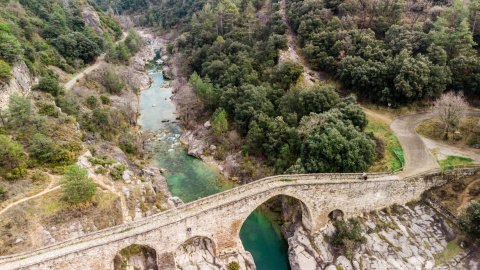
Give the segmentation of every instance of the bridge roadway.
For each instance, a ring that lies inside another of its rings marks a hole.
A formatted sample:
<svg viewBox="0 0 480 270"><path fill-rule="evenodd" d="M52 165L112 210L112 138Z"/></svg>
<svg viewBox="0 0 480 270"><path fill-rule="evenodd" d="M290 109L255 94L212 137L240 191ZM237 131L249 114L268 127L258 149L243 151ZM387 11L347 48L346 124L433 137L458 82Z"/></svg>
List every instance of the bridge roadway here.
<svg viewBox="0 0 480 270"><path fill-rule="evenodd" d="M269 199L277 195L289 195L302 201L302 220L305 226L315 232L328 221L328 213L339 208L347 217L359 215L364 212L383 208L395 203L402 204L418 198L423 191L442 184L446 181L439 175L424 177L413 177L401 179L397 176L387 173L369 174L369 181L363 181L360 174L323 174L287 175L270 177L192 202L176 208L137 221L106 229L84 236L28 252L0 257L0 269L113 269L113 260L117 252L132 244L148 245L157 251L157 259L160 269L175 269L173 254L178 247L189 239L196 236L208 237L213 240L217 256L233 252L245 252L239 236L240 228L252 211Z"/></svg>

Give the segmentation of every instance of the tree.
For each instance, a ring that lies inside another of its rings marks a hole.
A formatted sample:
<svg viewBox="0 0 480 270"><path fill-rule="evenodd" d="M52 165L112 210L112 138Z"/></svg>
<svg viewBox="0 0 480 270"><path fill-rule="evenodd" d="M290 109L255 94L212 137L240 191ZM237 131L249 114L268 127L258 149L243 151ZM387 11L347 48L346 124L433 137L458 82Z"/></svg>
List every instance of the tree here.
<svg viewBox="0 0 480 270"><path fill-rule="evenodd" d="M88 177L88 171L80 166L78 165L70 165L67 169L61 181L63 191L64 195L63 198L68 201L72 203L80 203L88 201L92 197L96 194L97 190L97 185L92 179Z"/></svg>
<svg viewBox="0 0 480 270"><path fill-rule="evenodd" d="M341 172L353 172L366 170L374 162L375 154L375 143L372 135L361 132L355 127L347 121L343 122L341 118L341 114L338 112L330 112L323 114L325 122L307 137L303 143L301 153L301 160L304 167L307 172L311 173L326 172L324 173Z"/></svg>
<svg viewBox="0 0 480 270"><path fill-rule="evenodd" d="M53 96L57 96L63 88L60 86L58 76L56 76L51 74L47 74L47 75L40 78L39 84L35 87L36 89L44 91L53 95Z"/></svg>
<svg viewBox="0 0 480 270"><path fill-rule="evenodd" d="M212 127L213 133L217 136L222 136L228 131L228 127L227 114L225 110L223 108L218 115L214 118Z"/></svg>
<svg viewBox="0 0 480 270"><path fill-rule="evenodd" d="M114 69L112 68L107 71L105 78L105 88L106 86L108 92L113 94L117 94L121 92L125 86L123 82L116 73Z"/></svg>
<svg viewBox="0 0 480 270"><path fill-rule="evenodd" d="M4 32L0 32L0 55L8 61L11 62L15 62L21 60L23 57L23 50L20 44L16 38L14 36Z"/></svg>
<svg viewBox="0 0 480 270"><path fill-rule="evenodd" d="M0 134L0 176L7 176L7 178L15 178L13 177L8 177L8 174L14 175L21 174L21 172L25 171L26 162L27 158L24 152L21 144L15 141L10 140L7 136ZM13 172L16 169L18 173Z"/></svg>
<svg viewBox="0 0 480 270"><path fill-rule="evenodd" d="M2 60L0 60L0 84L4 83L8 83L13 77L13 74L12 74L10 65Z"/></svg>
<svg viewBox="0 0 480 270"><path fill-rule="evenodd" d="M475 241L480 239L480 204L479 200L474 202L470 203L467 207L462 213L458 220L460 227L465 233L470 238Z"/></svg>
<svg viewBox="0 0 480 270"><path fill-rule="evenodd" d="M27 98L20 97L18 93L15 93L10 96L8 108L9 120L10 125L14 128L18 128L27 126L31 121L33 117L33 109L32 111L30 100Z"/></svg>
<svg viewBox="0 0 480 270"><path fill-rule="evenodd" d="M444 94L438 99L434 103L434 112L440 119L444 127L444 139L448 138L449 133L457 128L462 120L465 116L468 108L468 104L461 93L456 95L454 92L449 92Z"/></svg>
<svg viewBox="0 0 480 270"><path fill-rule="evenodd" d="M30 148L30 155L41 163L48 163L53 161L55 157L54 157L56 153L56 147L52 140L52 139L49 138L40 133L36 133L33 137L32 144Z"/></svg>

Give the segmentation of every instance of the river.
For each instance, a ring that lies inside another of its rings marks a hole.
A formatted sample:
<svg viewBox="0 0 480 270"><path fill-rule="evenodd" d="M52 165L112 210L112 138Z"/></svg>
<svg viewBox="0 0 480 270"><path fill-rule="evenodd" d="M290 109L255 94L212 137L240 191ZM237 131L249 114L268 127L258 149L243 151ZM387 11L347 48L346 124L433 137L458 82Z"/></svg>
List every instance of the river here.
<svg viewBox="0 0 480 270"><path fill-rule="evenodd" d="M139 123L143 129L151 131L155 134L154 141L152 145L153 158L158 168L168 169L164 174L167 180L169 189L173 196L177 196L186 203L232 188L236 185L222 176L217 168L202 161L188 155L185 146L178 141L183 129L177 118L176 109L170 98L172 96L171 88L163 88L165 80L158 67L154 66L148 73L154 79L150 88L141 92L139 99L140 116ZM274 229L272 224L277 217L257 208L247 219L241 229L240 236L245 249L251 252L258 270L290 270L287 251L288 245L278 229Z"/></svg>

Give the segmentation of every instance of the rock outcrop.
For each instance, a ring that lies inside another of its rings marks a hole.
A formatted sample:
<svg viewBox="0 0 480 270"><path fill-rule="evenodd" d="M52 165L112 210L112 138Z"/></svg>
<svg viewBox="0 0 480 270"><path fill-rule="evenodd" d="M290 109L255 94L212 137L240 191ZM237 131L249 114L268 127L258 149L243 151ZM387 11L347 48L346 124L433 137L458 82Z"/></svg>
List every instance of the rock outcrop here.
<svg viewBox="0 0 480 270"><path fill-rule="evenodd" d="M94 29L96 33L101 34L103 33L103 30L101 28L101 24L100 19L96 11L94 10L89 6L85 6L83 9L82 14L82 16L84 20L90 27Z"/></svg>
<svg viewBox="0 0 480 270"><path fill-rule="evenodd" d="M452 261L436 266L435 258L444 251L448 243L456 238L456 232L454 227L448 223L431 208L423 205L418 205L412 208L401 206L394 206L394 214L386 211L374 212L361 218L364 230L365 242L357 245L351 252L351 260L340 254L336 254L334 248L324 240L333 234L334 230L333 225L329 224L318 233L313 235L308 234L300 225L293 236L289 237L289 254L292 270L309 269L335 269L340 268L345 270L356 269L476 269L480 269L480 261L473 259L461 260L469 254L473 256L474 252L464 251L459 254Z"/></svg>
<svg viewBox="0 0 480 270"><path fill-rule="evenodd" d="M24 61L21 61L13 65L12 69L12 73L14 77L8 84L0 85L0 109L5 109L8 105L9 98L12 93L17 93L21 96L25 96L29 94L31 89L32 85L38 83L38 79L32 76L29 70Z"/></svg>
<svg viewBox="0 0 480 270"><path fill-rule="evenodd" d="M220 259L215 256L214 243L209 238L199 237L194 237L175 251L175 262L178 269L189 270L195 270L199 269L206 270L225 270L230 269L229 264L235 261L239 266L239 270L255 270L256 268L253 262L253 258L248 252L244 255L236 254Z"/></svg>

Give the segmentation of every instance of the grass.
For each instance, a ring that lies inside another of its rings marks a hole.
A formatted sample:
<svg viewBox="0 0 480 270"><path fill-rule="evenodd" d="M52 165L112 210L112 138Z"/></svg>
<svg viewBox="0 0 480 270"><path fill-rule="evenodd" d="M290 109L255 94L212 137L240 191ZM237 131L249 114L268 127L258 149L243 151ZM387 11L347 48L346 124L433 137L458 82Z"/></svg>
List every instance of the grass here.
<svg viewBox="0 0 480 270"><path fill-rule="evenodd" d="M447 156L447 159L437 160L438 164L442 167L449 167L457 165L472 163L474 161L470 158L468 158L457 156Z"/></svg>
<svg viewBox="0 0 480 270"><path fill-rule="evenodd" d="M435 262L435 266L445 263L451 260L463 250L458 244L458 238L449 242L443 252L434 255Z"/></svg>
<svg viewBox="0 0 480 270"><path fill-rule="evenodd" d="M424 137L434 140L440 140L444 143L451 145L460 146L466 146L471 139L471 136L480 134L480 126L478 125L480 118L478 117L466 117L464 121L459 125L458 130L459 133L457 135L453 134L449 134L447 139L444 138L444 128L439 118L435 118L427 121L425 121L418 125L416 129L417 133Z"/></svg>
<svg viewBox="0 0 480 270"><path fill-rule="evenodd" d="M76 77L80 74L77 73L75 73L71 75L71 79L77 78Z"/></svg>
<svg viewBox="0 0 480 270"><path fill-rule="evenodd" d="M403 156L403 150L397 137L393 133L388 124L384 121L378 118L367 115L369 122L366 128L366 132L373 132L375 136L380 138L384 140L386 145L385 150L385 155L383 159L375 162L371 167L369 171L376 172L390 171L394 171L401 168L404 161ZM399 156L403 160L401 161L399 160Z"/></svg>

